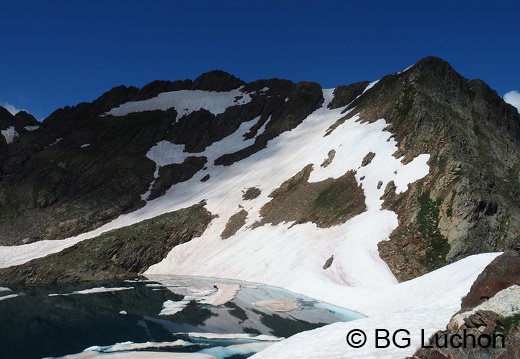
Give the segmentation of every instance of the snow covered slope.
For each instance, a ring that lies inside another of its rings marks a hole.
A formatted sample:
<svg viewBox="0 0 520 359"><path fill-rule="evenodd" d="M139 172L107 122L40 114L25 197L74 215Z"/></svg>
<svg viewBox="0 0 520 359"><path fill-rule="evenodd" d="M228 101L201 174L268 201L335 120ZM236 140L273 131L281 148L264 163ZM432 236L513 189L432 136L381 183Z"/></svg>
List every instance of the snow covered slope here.
<svg viewBox="0 0 520 359"><path fill-rule="evenodd" d="M128 102L107 112L106 115L123 116L135 112L158 110L167 110L174 107L178 111L177 119L200 109L205 109L215 115L224 113L227 108L234 105L242 105L251 101L250 94L244 94L240 88L227 92L220 92L196 90L187 90L164 92L153 98L140 101Z"/></svg>
<svg viewBox="0 0 520 359"><path fill-rule="evenodd" d="M387 124L384 119L365 123L353 108L346 114L341 112L346 108L328 109L334 94L332 90L323 90L324 104L297 127L269 141L266 148L229 166L214 165L214 159L247 147L254 139L244 140L244 136L257 121L244 122L235 133L211 145L195 155L208 157L207 166L189 180L175 185L162 196L149 202L141 209L124 215L94 231L61 241L43 241L22 246L0 247L0 267L11 266L61 250L65 247L112 229L122 227L203 201L210 212L218 216L201 236L174 248L164 260L149 268L144 274L166 274L206 276L238 279L275 285L362 313L372 318L346 324L338 324L294 337L257 355L263 357L340 358L353 356L345 351L344 337L349 328L373 329L380 326L391 329L402 325L414 332L414 343L417 344L417 330L423 325L428 335L447 321L478 274L497 255L489 254L469 258L412 281L398 284L388 266L379 258L377 244L388 239L390 234L398 225L397 215L391 211L382 209L382 198L386 187L392 180L398 193L406 191L409 184L428 175L429 154L421 154L405 165L394 154L398 148L392 134L385 130ZM258 225L263 207L271 201L270 194L308 165L313 165L308 182L315 183L331 178L336 179L351 171L364 192L366 211L341 224L329 227L320 227L313 222L269 224ZM247 95L235 93L212 94L206 102L203 92L178 91L159 95L156 99L124 104L106 113L121 116L131 112L170 108L183 109L188 113L203 108L215 114L234 104L248 102ZM158 168L170 164L181 163L191 154L184 152L183 146L161 141L149 149L148 157L156 162ZM232 216L242 211L247 212L245 223L226 239L221 237ZM328 128L345 115L351 117L326 136ZM253 187L261 194L249 200L243 194ZM312 351L317 345L327 349L318 355ZM332 150L335 154L329 165L323 165ZM367 358L377 356L368 346ZM373 154L371 162L363 163L369 153ZM323 269L330 258L334 258L329 268ZM389 352L377 352L385 358ZM406 355L414 352L411 346Z"/></svg>
<svg viewBox="0 0 520 359"><path fill-rule="evenodd" d="M332 96L332 91L324 91L326 100L323 106L308 118L297 129L283 134L270 142L266 149L229 167L213 166L210 156L208 167L201 176L175 186L164 196L148 204L151 212L168 210L176 202L182 206L205 199L210 212L220 215L201 237L184 245L176 247L164 261L150 268L148 274L171 273L197 275L208 273L219 276L258 281L294 288L303 276L310 283L325 281L345 285L377 287L395 283L394 277L377 255L377 242L386 239L397 224L396 214L381 209L383 190L389 181L394 180L398 192L406 190L408 184L426 175L428 155L421 155L405 166L392 155L397 149L390 133L384 131L385 121L381 120L371 124L359 122L356 115L330 135L324 137L326 130L340 118L342 109L330 110L326 107ZM309 181L315 182L330 178L337 178L351 170L357 171L356 178L363 188L366 198L367 211L342 225L319 229L314 223L299 224L287 223L250 228L260 217L260 209L269 200L268 195L309 163L314 165ZM249 212L245 224L234 236L223 241L220 237L230 217L242 208ZM206 154L215 158L238 144L239 132L207 148ZM260 196L252 200L243 200L243 191L253 187L261 191ZM335 160L327 167L320 166L331 149L336 151ZM377 154L369 165L361 167L362 161L369 151ZM326 272L321 267L332 254L336 262ZM205 183L199 181L207 172L211 179ZM247 132L247 125L242 131Z"/></svg>

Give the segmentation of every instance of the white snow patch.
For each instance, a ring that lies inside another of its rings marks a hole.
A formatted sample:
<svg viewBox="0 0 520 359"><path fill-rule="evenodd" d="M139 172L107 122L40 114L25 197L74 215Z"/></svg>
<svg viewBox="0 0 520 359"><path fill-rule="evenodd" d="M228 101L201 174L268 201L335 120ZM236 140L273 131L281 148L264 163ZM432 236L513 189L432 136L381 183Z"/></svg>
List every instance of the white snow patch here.
<svg viewBox="0 0 520 359"><path fill-rule="evenodd" d="M240 88L227 92L214 92L198 90L184 90L167 92L161 93L157 96L150 99L139 101L128 102L110 110L104 115L124 116L130 113L147 111L160 110L164 111L174 107L177 112L176 120L193 112L203 109L207 110L214 115L224 113L227 108L236 105L243 105L249 103L252 99L248 93L243 93Z"/></svg>
<svg viewBox="0 0 520 359"><path fill-rule="evenodd" d="M56 142L54 142L47 147L49 147L54 145L60 142L63 138L58 138L54 141Z"/></svg>
<svg viewBox="0 0 520 359"><path fill-rule="evenodd" d="M413 64L400 71L395 74L397 75L401 74L407 71L412 68L415 64Z"/></svg>
<svg viewBox="0 0 520 359"><path fill-rule="evenodd" d="M179 312L180 312L189 304L190 300L186 300L176 301L168 300L163 303L163 307L159 315L173 315Z"/></svg>
<svg viewBox="0 0 520 359"><path fill-rule="evenodd" d="M39 126L25 126L24 129L28 131L34 131L39 129L41 127Z"/></svg>
<svg viewBox="0 0 520 359"><path fill-rule="evenodd" d="M159 315L173 315L181 311L193 300L202 304L208 304L214 306L220 306L234 299L241 288L239 284L233 283L215 283L213 288L196 288L192 287L188 288L183 288L183 291L188 289L189 294L184 297L182 301L176 301L168 300L163 303L163 308ZM171 290L176 287L172 287Z"/></svg>
<svg viewBox="0 0 520 359"><path fill-rule="evenodd" d="M201 299L199 303L206 304L216 306L223 305L235 298L238 292L241 288L239 284L227 283L216 283L215 286L217 289L217 291Z"/></svg>
<svg viewBox="0 0 520 359"><path fill-rule="evenodd" d="M256 134L256 138L257 137L264 133L266 126L269 122L271 120L271 116L269 116L269 117L265 122L258 130ZM258 121L260 118L261 117L258 117Z"/></svg>
<svg viewBox="0 0 520 359"><path fill-rule="evenodd" d="M252 339L256 341L280 341L284 339L279 337L268 335L258 335L242 333L232 334L207 333L189 332L187 333L175 333L178 334L184 334L190 337L194 338L217 339Z"/></svg>
<svg viewBox="0 0 520 359"><path fill-rule="evenodd" d="M9 294L11 295L0 296L0 301L12 298L18 297L20 295L18 294Z"/></svg>
<svg viewBox="0 0 520 359"><path fill-rule="evenodd" d="M3 268L17 265L25 263L33 259L44 257L50 254L58 252L75 244L86 238L86 235L61 240L45 240L17 246L0 246L0 268Z"/></svg>
<svg viewBox="0 0 520 359"><path fill-rule="evenodd" d="M243 122L236 131L232 134L219 141L215 142L209 146L204 151L197 153L193 153L185 152L185 145L174 144L165 140L159 142L148 151L146 156L155 162L159 166L163 166L171 164L178 164L183 163L185 159L191 156L196 156L200 157L204 156L208 158L208 164L211 165L216 159L225 154L235 152L253 144L255 140L254 138L245 140L244 135L249 132L251 126L251 122L257 123L261 117L257 117L249 121ZM260 130L265 129L263 125Z"/></svg>
<svg viewBox="0 0 520 359"><path fill-rule="evenodd" d="M159 166L163 166L176 163L180 164L187 158L194 155L183 151L185 150L185 145L174 144L168 141L164 140L159 142L148 151L146 155L149 159L153 160Z"/></svg>
<svg viewBox="0 0 520 359"><path fill-rule="evenodd" d="M154 172L154 177L147 190L144 194L141 194L141 199L143 200L147 200L151 193L151 191L159 175L160 166L156 164L156 168Z"/></svg>
<svg viewBox="0 0 520 359"><path fill-rule="evenodd" d="M111 288L101 287L96 287L98 288L84 289L86 290L75 291L70 293L58 294L49 294L49 296L61 296L78 295L93 294L98 293L111 292L134 289L132 288L134 287L115 287Z"/></svg>
<svg viewBox="0 0 520 359"><path fill-rule="evenodd" d="M122 351L137 350L147 349L152 348L157 348L180 347L185 347L193 345L192 343L182 340L177 340L173 342L151 342L139 343L129 342L117 343L111 347L107 349L103 350L103 352L110 353Z"/></svg>
<svg viewBox="0 0 520 359"><path fill-rule="evenodd" d="M377 81L374 81L368 84L366 88L364 90L362 94L363 94L376 85L379 81L380 80L375 80Z"/></svg>
<svg viewBox="0 0 520 359"><path fill-rule="evenodd" d="M215 142L206 148L203 152L195 153L185 152L185 145L174 144L165 140L160 141L147 152L146 156L150 159L156 162L156 170L154 173L154 178L146 193L141 195L142 200L147 200L150 194L154 184L159 175L159 171L160 167L172 164L182 164L189 156L207 157L207 161L208 167L212 167L215 160L225 154L232 153L249 146L253 144L256 137L247 140L243 137L251 128L251 122L257 123L260 119L260 115L252 120L243 122L234 133L219 141ZM270 119L270 117L258 131L256 136L260 135L264 131L266 126Z"/></svg>
<svg viewBox="0 0 520 359"><path fill-rule="evenodd" d="M4 130L2 130L0 131L1 133L4 137L8 145L14 141L14 138L19 136L19 135L16 131L14 126L11 126Z"/></svg>

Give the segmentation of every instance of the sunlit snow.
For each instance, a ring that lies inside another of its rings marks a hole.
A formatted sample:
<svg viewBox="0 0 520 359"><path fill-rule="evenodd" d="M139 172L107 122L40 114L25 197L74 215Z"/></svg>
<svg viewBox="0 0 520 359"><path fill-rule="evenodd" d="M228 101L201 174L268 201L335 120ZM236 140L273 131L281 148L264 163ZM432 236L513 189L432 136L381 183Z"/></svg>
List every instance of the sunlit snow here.
<svg viewBox="0 0 520 359"><path fill-rule="evenodd" d="M12 298L18 297L20 295L18 294L10 294L8 295L0 296L0 301Z"/></svg>
<svg viewBox="0 0 520 359"><path fill-rule="evenodd" d="M251 102L251 96L247 93L243 93L240 88L227 92L217 92L197 90L184 90L167 92L161 93L157 96L150 99L125 103L116 108L112 109L104 115L124 116L134 112L138 112L158 110L167 110L174 107L177 112L176 120L195 111L203 109L207 110L214 115L223 114L228 107L245 104Z"/></svg>
<svg viewBox="0 0 520 359"><path fill-rule="evenodd" d="M78 291L70 292L72 293L56 294L49 294L49 296L59 296L78 295L92 294L99 293L112 292L116 291L127 290L133 289L133 287L116 287L110 288L102 287L98 287L96 288L92 288Z"/></svg>

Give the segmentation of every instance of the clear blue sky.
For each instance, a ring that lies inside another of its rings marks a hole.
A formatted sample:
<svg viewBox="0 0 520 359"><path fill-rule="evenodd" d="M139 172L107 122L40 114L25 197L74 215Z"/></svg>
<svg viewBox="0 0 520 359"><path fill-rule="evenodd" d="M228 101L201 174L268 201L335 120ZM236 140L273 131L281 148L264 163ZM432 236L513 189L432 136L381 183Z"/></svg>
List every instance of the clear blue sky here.
<svg viewBox="0 0 520 359"><path fill-rule="evenodd" d="M381 1L308 1L190 0L182 1L152 0L146 1L124 0L66 0L2 0L0 27L0 105L24 109L41 119L60 107L93 100L113 87L122 84L140 87L155 79L174 80L195 78L202 73L214 69L222 69L246 81L276 77L299 81L315 81L328 88L364 80L375 80L389 73L396 72L429 55L438 56L450 62L455 69L467 78L481 78L501 95L512 90L520 90L520 20L520 2L516 0L474 1Z"/></svg>

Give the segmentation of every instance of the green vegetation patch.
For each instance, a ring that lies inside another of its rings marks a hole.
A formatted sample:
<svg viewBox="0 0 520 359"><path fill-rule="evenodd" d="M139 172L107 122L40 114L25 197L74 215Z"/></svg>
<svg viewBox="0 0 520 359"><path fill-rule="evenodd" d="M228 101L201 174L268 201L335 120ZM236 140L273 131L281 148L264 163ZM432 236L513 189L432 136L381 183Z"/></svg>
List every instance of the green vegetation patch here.
<svg viewBox="0 0 520 359"><path fill-rule="evenodd" d="M512 326L519 323L520 321L520 313L516 314L505 318L500 321L500 325L497 327L496 331L503 334L508 334Z"/></svg>
<svg viewBox="0 0 520 359"><path fill-rule="evenodd" d="M419 198L420 209L417 218L418 230L424 239L427 249L423 263L430 271L441 267L446 264L446 257L450 249L450 246L447 240L442 236L438 230L439 216L439 207L442 201L441 199L433 200L430 197L429 192L424 192Z"/></svg>
<svg viewBox="0 0 520 359"><path fill-rule="evenodd" d="M404 117L409 113L413 106L414 101L416 92L416 88L411 85L410 85L406 87L405 87L402 92L397 104L398 115L403 118Z"/></svg>
<svg viewBox="0 0 520 359"><path fill-rule="evenodd" d="M273 199L261 208L262 221L256 225L267 223L278 224L282 222L293 222L298 223L312 222L323 228L344 223L351 218L366 211L365 198L362 188L357 184L353 170L336 179L330 178L324 181L311 183L307 182L313 166L307 166L290 179L285 182L277 189L270 194Z"/></svg>

